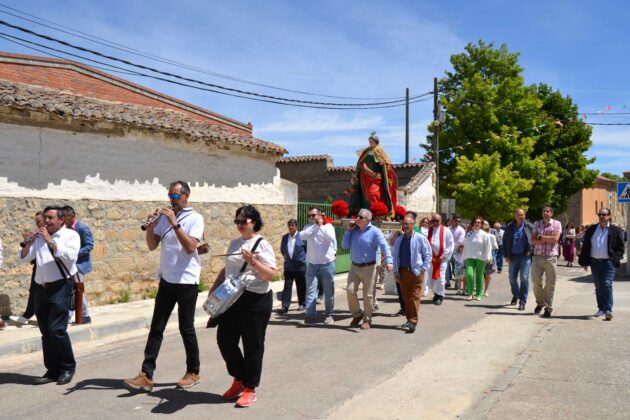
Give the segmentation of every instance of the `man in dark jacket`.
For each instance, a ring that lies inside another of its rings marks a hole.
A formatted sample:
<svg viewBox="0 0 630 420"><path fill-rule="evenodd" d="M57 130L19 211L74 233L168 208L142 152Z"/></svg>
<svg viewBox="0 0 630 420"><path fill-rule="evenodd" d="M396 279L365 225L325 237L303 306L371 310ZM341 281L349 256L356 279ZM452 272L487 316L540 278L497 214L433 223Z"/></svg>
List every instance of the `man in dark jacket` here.
<svg viewBox="0 0 630 420"><path fill-rule="evenodd" d="M514 305L519 302L519 310L523 311L526 305L529 287L529 277L532 258L531 253L533 225L525 219L525 212L522 208L518 208L515 213L515 220L511 222L507 225L503 239L503 251L505 259L509 264L509 278L512 294L512 299L510 304ZM520 285L517 281L520 273Z"/></svg>
<svg viewBox="0 0 630 420"><path fill-rule="evenodd" d="M70 206L64 206L65 218L65 224L67 228L75 230L79 235L81 241L81 245L76 264L79 272L78 276L80 283L84 284L85 276L92 271L92 267L90 254L94 247L94 241L92 232L88 226L78 220L75 210ZM75 315L76 324L88 324L92 321L88 312L86 295L82 292L82 309L80 317ZM71 318L74 311L70 311Z"/></svg>
<svg viewBox="0 0 630 420"><path fill-rule="evenodd" d="M298 311L304 311L306 285L305 283L306 261L306 242L301 239L297 229L297 221L294 219L290 219L287 224L289 232L282 237L281 244L281 252L284 259L284 288L282 294L282 307L277 312L284 314L288 312L291 301L293 280L295 281L297 290L298 302Z"/></svg>
<svg viewBox="0 0 630 420"><path fill-rule="evenodd" d="M625 247L621 228L610 223L611 215L610 208L601 208L598 213L599 223L591 226L587 229L583 239L582 251L579 257L579 264L587 271L590 265L596 291L596 297L598 310L594 317L605 316L605 320L612 321L613 291L612 283L617 269L624 254Z"/></svg>

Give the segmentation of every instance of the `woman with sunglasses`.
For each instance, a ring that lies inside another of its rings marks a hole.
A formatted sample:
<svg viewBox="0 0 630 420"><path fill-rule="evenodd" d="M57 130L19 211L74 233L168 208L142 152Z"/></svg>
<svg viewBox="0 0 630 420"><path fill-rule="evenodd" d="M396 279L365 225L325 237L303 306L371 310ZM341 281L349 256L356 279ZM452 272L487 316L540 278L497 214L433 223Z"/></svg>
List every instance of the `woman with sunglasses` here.
<svg viewBox="0 0 630 420"><path fill-rule="evenodd" d="M483 218L477 216L471 220L472 229L466 234L464 241L464 258L466 262L466 293L468 296L468 300L476 299L481 300L484 293L484 273L486 264L492 264L492 250L489 235L481 229L483 224Z"/></svg>
<svg viewBox="0 0 630 420"><path fill-rule="evenodd" d="M426 237L428 236L428 233L430 222L429 218L425 217L424 217L420 220L419 224L420 228L419 234L420 233Z"/></svg>
<svg viewBox="0 0 630 420"><path fill-rule="evenodd" d="M234 222L240 235L237 239L232 240L226 252L225 267L215 281L214 289L223 282L226 277L238 276L244 262L248 262L242 276L247 285L243 294L218 320L217 340L220 351L226 363L228 372L233 378L233 383L223 396L227 400L237 399L236 406L247 407L256 401L255 388L259 385L262 367L266 329L271 315L273 302L270 282L276 273L276 260L272 246L258 234L263 225L260 214L254 206L246 205L237 210ZM241 339L243 343L243 351L238 347ZM257 244L254 252L251 250Z"/></svg>

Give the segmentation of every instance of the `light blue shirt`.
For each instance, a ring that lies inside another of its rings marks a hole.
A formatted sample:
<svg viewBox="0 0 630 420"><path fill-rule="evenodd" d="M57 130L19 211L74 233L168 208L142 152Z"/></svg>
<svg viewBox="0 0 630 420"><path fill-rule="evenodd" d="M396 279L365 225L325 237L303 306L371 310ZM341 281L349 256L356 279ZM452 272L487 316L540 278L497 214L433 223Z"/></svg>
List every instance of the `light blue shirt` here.
<svg viewBox="0 0 630 420"><path fill-rule="evenodd" d="M385 255L386 263L391 265L392 261L392 257L390 249L381 230L368 223L364 230L357 227L352 230L345 231L342 243L342 247L350 250L351 261L358 264L362 264L376 261L377 254L377 249L380 248L381 252Z"/></svg>
<svg viewBox="0 0 630 420"><path fill-rule="evenodd" d="M411 261L411 268L414 274L417 276L423 271L425 272L429 270L432 257L430 245L427 239L424 235L414 232L412 235L410 243ZM393 250L394 259L393 257L394 265L393 270L394 274L399 274L399 259L400 246L404 235L400 235L396 240Z"/></svg>

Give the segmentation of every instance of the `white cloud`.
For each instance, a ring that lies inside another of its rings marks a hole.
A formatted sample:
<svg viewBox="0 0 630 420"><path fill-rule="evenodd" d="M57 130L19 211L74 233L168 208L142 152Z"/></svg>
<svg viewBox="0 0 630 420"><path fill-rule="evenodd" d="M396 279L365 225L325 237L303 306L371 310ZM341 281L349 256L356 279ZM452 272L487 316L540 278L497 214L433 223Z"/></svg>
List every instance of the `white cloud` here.
<svg viewBox="0 0 630 420"><path fill-rule="evenodd" d="M283 115L281 119L274 121L262 126L255 128L256 133L296 133L319 132L360 130L372 130L383 123L383 117L376 115L371 116L363 115L358 115L348 118L338 113L324 113L312 111L296 112L288 112Z"/></svg>

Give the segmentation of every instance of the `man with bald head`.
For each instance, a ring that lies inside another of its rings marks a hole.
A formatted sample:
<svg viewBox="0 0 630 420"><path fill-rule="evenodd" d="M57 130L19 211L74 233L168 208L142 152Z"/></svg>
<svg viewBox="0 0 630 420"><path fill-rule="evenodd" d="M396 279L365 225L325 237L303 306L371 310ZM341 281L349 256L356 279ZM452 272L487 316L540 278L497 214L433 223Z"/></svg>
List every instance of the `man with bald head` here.
<svg viewBox="0 0 630 420"><path fill-rule="evenodd" d="M512 295L511 305L515 305L519 303L518 309L522 312L525 308L529 289L529 277L532 259L532 238L533 226L530 222L526 220L526 214L523 208L517 208L514 215L514 220L507 225L503 240L503 248L505 260L509 263L509 278ZM518 280L520 274L520 285Z"/></svg>
<svg viewBox="0 0 630 420"><path fill-rule="evenodd" d="M454 243L453 236L450 229L441 224L442 219L440 213L434 213L431 218L429 230L427 236L432 252L432 256L429 276L425 282L424 289L425 295L430 288L434 293L433 302L436 305L441 305L445 294L446 276L446 271L447 265L454 251Z"/></svg>

